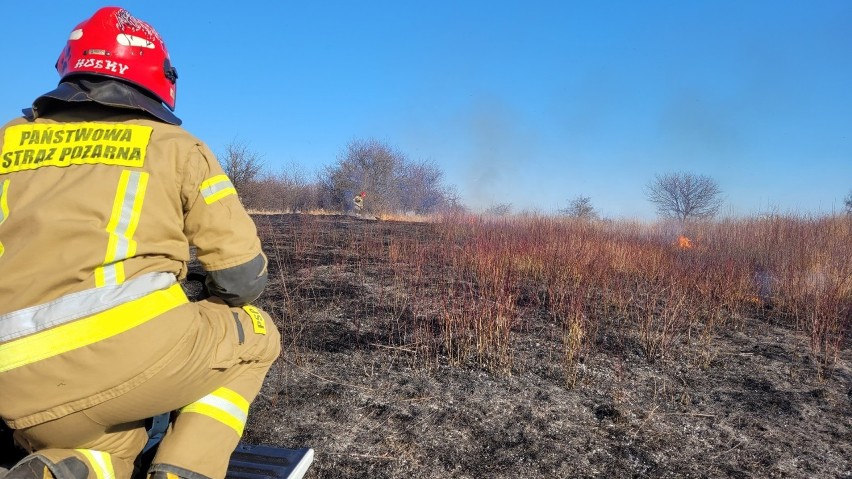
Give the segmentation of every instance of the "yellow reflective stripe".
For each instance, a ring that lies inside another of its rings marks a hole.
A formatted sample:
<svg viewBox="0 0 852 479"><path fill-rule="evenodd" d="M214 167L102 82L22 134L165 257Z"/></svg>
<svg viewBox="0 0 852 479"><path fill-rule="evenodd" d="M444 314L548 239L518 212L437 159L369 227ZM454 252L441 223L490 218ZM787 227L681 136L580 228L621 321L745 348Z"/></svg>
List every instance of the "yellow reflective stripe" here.
<svg viewBox="0 0 852 479"><path fill-rule="evenodd" d="M6 343L0 345L0 373L29 364L89 345L127 331L189 301L179 283L168 288L157 291L94 315Z"/></svg>
<svg viewBox="0 0 852 479"><path fill-rule="evenodd" d="M2 188L0 188L0 225L5 221L9 214L8 202L7 197L10 180L6 179L2 184Z"/></svg>
<svg viewBox="0 0 852 479"><path fill-rule="evenodd" d="M95 281L96 287L101 287L105 285L105 280L103 267L101 266L100 266L95 269L94 273L95 277Z"/></svg>
<svg viewBox="0 0 852 479"><path fill-rule="evenodd" d="M8 201L8 189L10 181L9 179L2 182L2 187L0 187L0 225L5 221L9 214ZM5 249L1 241L0 244L0 256L1 258L5 250Z"/></svg>
<svg viewBox="0 0 852 479"><path fill-rule="evenodd" d="M200 187L200 192L206 203L211 204L223 198L232 194L236 195L237 193L235 188L227 175L222 174L210 178L204 181Z"/></svg>
<svg viewBox="0 0 852 479"><path fill-rule="evenodd" d="M0 343L19 339L64 324L79 320L108 310L129 301L137 299L156 291L168 288L176 283L174 274L163 272L153 272L137 276L120 285L114 285L88 289L65 295L49 302L35 305L0 315Z"/></svg>
<svg viewBox="0 0 852 479"><path fill-rule="evenodd" d="M115 476L113 466L111 460L111 456L107 453L101 451L86 449L76 449L76 451L84 455L92 467L97 479L114 479Z"/></svg>
<svg viewBox="0 0 852 479"><path fill-rule="evenodd" d="M138 224L150 173L136 171L124 170L121 175L113 204L112 213L106 230L109 234L108 244L103 265L95 270L96 286L113 285L123 283L125 279L124 268L121 261L130 257L136 252L137 243L132 239Z"/></svg>
<svg viewBox="0 0 852 479"><path fill-rule="evenodd" d="M181 409L181 413L196 413L204 415L224 424L235 430L238 435L242 436L248 414L249 402L236 392L227 388L221 388L195 402L188 405Z"/></svg>

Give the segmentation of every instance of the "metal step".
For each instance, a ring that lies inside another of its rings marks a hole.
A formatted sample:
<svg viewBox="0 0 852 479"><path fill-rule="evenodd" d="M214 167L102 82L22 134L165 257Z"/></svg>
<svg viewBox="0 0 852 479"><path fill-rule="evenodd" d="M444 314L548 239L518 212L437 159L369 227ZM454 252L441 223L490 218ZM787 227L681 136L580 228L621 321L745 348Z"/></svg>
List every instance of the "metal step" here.
<svg viewBox="0 0 852 479"><path fill-rule="evenodd" d="M226 479L302 479L313 461L314 453L312 448L288 449L268 446L240 444L231 456Z"/></svg>

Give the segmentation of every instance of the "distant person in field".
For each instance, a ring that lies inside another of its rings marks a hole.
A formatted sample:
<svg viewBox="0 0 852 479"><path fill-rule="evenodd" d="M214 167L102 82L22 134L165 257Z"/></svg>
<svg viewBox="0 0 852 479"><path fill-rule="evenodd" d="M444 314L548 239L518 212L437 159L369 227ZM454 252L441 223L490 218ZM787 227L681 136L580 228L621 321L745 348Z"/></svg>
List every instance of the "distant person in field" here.
<svg viewBox="0 0 852 479"><path fill-rule="evenodd" d="M254 224L212 151L180 126L181 121L173 114L178 76L157 30L120 7L102 8L72 30L55 66L61 78L57 88L36 98L29 109L0 129L3 140L0 156L0 416L15 432L16 441L31 453L10 470L5 479L124 479L130 477L134 460L147 442L145 418L178 410L147 473L149 478L221 478L242 435L249 408L280 349L279 334L268 314L249 304L261 294L267 282L266 261ZM178 281L186 276L191 246L195 246L211 297L190 303Z"/></svg>
<svg viewBox="0 0 852 479"><path fill-rule="evenodd" d="M355 213L360 216L363 209L364 204L364 200L366 197L366 192L362 191L352 199Z"/></svg>

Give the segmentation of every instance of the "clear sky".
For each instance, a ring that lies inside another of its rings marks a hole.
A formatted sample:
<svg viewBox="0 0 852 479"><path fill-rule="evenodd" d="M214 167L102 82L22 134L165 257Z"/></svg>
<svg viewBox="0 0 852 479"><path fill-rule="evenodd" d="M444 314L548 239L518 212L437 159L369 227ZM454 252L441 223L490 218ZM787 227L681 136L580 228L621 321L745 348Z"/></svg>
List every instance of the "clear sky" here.
<svg viewBox="0 0 852 479"><path fill-rule="evenodd" d="M843 210L843 197L852 190L852 1L725 0L711 1L447 1L215 1L197 2L138 0L112 3L78 0L45 4L4 1L0 53L4 66L0 81L0 112L11 120L38 95L53 88L59 78L52 67L72 28L103 5L119 5L151 24L162 34L179 73L177 110L187 129L220 153L229 142L240 141L262 155L270 169L297 168L309 175L334 162L350 140L375 138L399 149L413 160L433 160L469 207L476 209L511 202L514 211L554 212L579 195L588 196L598 211L608 217L654 218L654 210L644 197L644 187L656 174L683 171L712 176L725 193L727 214L755 214L769 211L819 214Z"/></svg>

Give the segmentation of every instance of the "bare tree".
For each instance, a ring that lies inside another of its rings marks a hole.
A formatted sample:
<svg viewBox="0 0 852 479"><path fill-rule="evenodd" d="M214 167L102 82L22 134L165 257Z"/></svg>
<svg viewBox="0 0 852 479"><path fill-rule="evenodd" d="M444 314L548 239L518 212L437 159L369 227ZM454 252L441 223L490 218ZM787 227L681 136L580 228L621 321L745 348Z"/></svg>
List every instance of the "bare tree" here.
<svg viewBox="0 0 852 479"><path fill-rule="evenodd" d="M362 191L366 192L365 210L373 213L414 211L422 214L436 211L445 205L449 199L449 190L440 185L444 173L431 162L412 162L402 152L387 144L373 139L368 140L353 140L339 156L336 164L326 167L319 181L323 199L333 209L349 209L353 196Z"/></svg>
<svg viewBox="0 0 852 479"><path fill-rule="evenodd" d="M500 203L498 204L493 204L487 207L484 213L489 216L507 216L511 213L513 205L510 203Z"/></svg>
<svg viewBox="0 0 852 479"><path fill-rule="evenodd" d="M470 211L463 203L454 185L451 185L443 189L444 198L438 209L439 212L449 215L455 215L466 214Z"/></svg>
<svg viewBox="0 0 852 479"><path fill-rule="evenodd" d="M381 142L372 139L367 141L355 140L349 143L335 165L326 167L323 186L338 208L347 209L353 197L361 191L367 192L369 201L367 209L375 213L395 210L399 210L399 204L395 179L400 165L404 159L403 155L395 149Z"/></svg>
<svg viewBox="0 0 852 479"><path fill-rule="evenodd" d="M646 195L649 201L655 205L658 214L665 217L676 218L683 223L690 219L711 218L717 213L722 204L721 191L716 181L707 176L681 172L658 175L646 186Z"/></svg>
<svg viewBox="0 0 852 479"><path fill-rule="evenodd" d="M580 195L572 200L567 207L559 210L560 213L573 217L583 219L595 219L599 216L592 205L590 197Z"/></svg>
<svg viewBox="0 0 852 479"><path fill-rule="evenodd" d="M316 184L309 184L298 170L287 169L275 174L265 174L249 182L244 188L245 192L241 198L245 206L255 210L281 212L303 212L318 207Z"/></svg>
<svg viewBox="0 0 852 479"><path fill-rule="evenodd" d="M844 201L845 209L847 214L852 215L852 190L850 190L849 194L845 197Z"/></svg>
<svg viewBox="0 0 852 479"><path fill-rule="evenodd" d="M256 180L265 167L260 154L250 149L246 143L234 140L226 146L224 154L219 156L224 170L238 192L241 196L248 193L247 188L252 182Z"/></svg>
<svg viewBox="0 0 852 479"><path fill-rule="evenodd" d="M316 194L317 185L309 182L301 167L294 163L292 163L281 169L280 172L272 176L277 191L276 198L277 208L287 212L300 212L307 211L313 208L318 208Z"/></svg>
<svg viewBox="0 0 852 479"><path fill-rule="evenodd" d="M443 173L434 163L424 161L419 163L403 163L400 174L400 198L402 207L406 211L412 211L418 214L423 214L435 212L447 202L447 191L440 186Z"/></svg>

